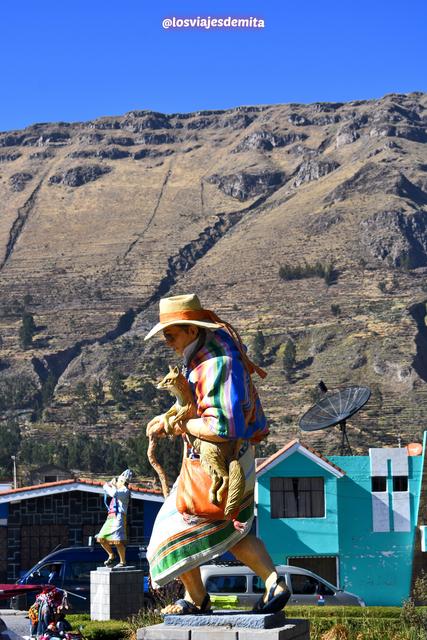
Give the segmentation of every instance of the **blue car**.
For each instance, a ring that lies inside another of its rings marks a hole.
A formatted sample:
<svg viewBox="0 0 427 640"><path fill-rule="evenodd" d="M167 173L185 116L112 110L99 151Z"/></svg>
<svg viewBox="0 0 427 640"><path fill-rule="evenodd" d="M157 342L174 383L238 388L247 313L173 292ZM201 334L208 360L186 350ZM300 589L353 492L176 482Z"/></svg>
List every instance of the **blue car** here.
<svg viewBox="0 0 427 640"><path fill-rule="evenodd" d="M68 592L69 596L69 602L72 607L73 612L88 612L90 608L90 572L102 566L107 556L105 552L99 545L94 546L78 546L59 549L46 556L19 578L16 584L51 584ZM128 564L144 571L144 577L141 583L141 588L144 592L144 601L148 607L153 602L148 590L148 564L146 558L146 547L134 545L128 545L126 551L126 560ZM26 610L34 601L34 595L12 597L11 606L15 609Z"/></svg>

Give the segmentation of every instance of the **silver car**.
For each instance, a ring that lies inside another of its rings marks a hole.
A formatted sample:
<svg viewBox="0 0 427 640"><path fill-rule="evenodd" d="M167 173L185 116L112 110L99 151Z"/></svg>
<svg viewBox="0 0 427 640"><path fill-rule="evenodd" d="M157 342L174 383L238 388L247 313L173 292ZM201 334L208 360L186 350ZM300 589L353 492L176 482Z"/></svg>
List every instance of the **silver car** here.
<svg viewBox="0 0 427 640"><path fill-rule="evenodd" d="M280 565L276 567L279 575L285 577L287 585L291 592L291 597L287 605L330 605L335 606L340 605L365 606L364 601L356 595L340 589L319 576L308 570L288 565ZM200 566L203 583L210 594L216 596L236 596L236 606L253 606L264 592L264 582L246 566L233 566L209 564Z"/></svg>

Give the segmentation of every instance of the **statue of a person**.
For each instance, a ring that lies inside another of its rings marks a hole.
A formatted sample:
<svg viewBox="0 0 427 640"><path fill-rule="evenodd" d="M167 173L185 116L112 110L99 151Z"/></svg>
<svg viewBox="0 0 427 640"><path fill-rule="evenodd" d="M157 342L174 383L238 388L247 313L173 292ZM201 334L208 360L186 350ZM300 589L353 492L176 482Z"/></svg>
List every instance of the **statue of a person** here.
<svg viewBox="0 0 427 640"><path fill-rule="evenodd" d="M177 488L173 488L159 512L155 522L147 553L153 585L161 586L179 576L185 587L185 598L163 609L162 613L186 614L210 611L210 600L202 581L199 566L230 550L239 561L248 566L265 581L266 590L254 609L265 613L280 611L291 596L284 579L278 576L274 565L262 541L249 532L253 520L255 473L253 443L261 441L268 433L265 416L257 393L250 376L255 371L261 375L266 376L248 357L239 335L233 327L219 318L214 312L203 308L197 296L192 294L160 299L160 322L148 333L145 340L162 331L167 345L184 359L183 370L193 392L197 416L174 428L175 435L183 434L211 442L241 441L238 459L245 476L245 489L239 512L234 519L240 523L244 521L246 526L237 528L232 520L211 520L195 516L187 517L178 511L176 504ZM158 415L147 424L147 435L151 437L166 437L164 415ZM171 422L169 418L167 428L170 433Z"/></svg>
<svg viewBox="0 0 427 640"><path fill-rule="evenodd" d="M125 567L126 563L125 554L126 556L127 530L126 517L130 496L129 483L132 477L132 473L130 469L126 469L120 476L107 482L103 486L106 504L107 504L107 497L112 498L107 506L108 510L107 519L98 534L96 534L96 538L108 555L107 559L104 563L105 566ZM116 548L119 556L119 562L117 565L113 548Z"/></svg>

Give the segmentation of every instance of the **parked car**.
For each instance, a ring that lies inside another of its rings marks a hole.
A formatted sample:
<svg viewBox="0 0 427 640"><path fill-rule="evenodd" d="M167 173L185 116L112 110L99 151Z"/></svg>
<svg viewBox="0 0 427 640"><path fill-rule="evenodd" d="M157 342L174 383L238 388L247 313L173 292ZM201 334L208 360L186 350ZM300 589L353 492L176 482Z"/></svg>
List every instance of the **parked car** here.
<svg viewBox="0 0 427 640"><path fill-rule="evenodd" d="M107 557L105 551L97 544L96 546L82 546L70 547L57 550L47 555L18 579L17 584L52 584L59 588L69 592L69 602L75 612L90 611L90 572L101 566ZM151 602L151 597L148 591L148 566L145 547L129 545L126 551L126 562L144 571L144 579L141 585L147 605ZM34 596L28 595L11 598L11 606L15 609L27 609L34 601Z"/></svg>
<svg viewBox="0 0 427 640"><path fill-rule="evenodd" d="M314 605L321 604L337 606L342 605L365 606L364 601L356 595L338 588L319 576L308 570L288 565L278 565L277 570L279 575L285 577L287 585L291 592L291 597L287 605ZM236 606L253 606L264 592L265 588L263 581L246 566L230 566L214 564L201 565L202 580L208 592L216 596L237 596Z"/></svg>

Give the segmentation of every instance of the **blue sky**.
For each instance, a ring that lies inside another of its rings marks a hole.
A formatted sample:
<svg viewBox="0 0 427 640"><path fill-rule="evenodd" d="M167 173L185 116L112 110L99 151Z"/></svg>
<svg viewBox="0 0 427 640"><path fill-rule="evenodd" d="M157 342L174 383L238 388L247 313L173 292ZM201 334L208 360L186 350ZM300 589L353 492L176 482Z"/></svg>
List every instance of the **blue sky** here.
<svg viewBox="0 0 427 640"><path fill-rule="evenodd" d="M0 131L22 128L35 122L85 120L105 115L118 115L133 109L151 109L164 112L175 112L234 107L238 105L298 102L339 101L380 97L389 92L427 91L427 2L421 0L334 0L72 0L3 0L0 4ZM265 21L264 29L199 29L163 30L162 18L173 17L258 17Z"/></svg>

